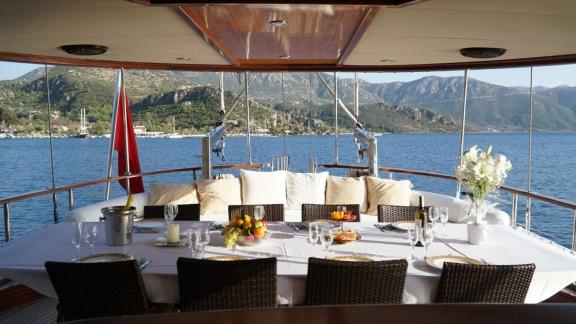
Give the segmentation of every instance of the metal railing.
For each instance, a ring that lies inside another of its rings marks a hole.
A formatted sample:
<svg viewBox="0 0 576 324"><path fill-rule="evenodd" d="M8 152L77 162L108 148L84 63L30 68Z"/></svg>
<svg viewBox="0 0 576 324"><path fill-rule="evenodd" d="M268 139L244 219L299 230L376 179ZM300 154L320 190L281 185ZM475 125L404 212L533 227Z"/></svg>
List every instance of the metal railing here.
<svg viewBox="0 0 576 324"><path fill-rule="evenodd" d="M511 211L511 225L517 227L519 195L520 196L526 197L527 201L536 200L552 204L561 207L571 209L573 214L572 239L572 251L576 251L576 203L552 197L545 195L527 191L508 186L503 186L499 187L500 191L511 193L512 197L511 202L512 206ZM388 178L393 180L393 174L396 173L430 177L454 181L458 181L455 176L439 173L415 170L397 168L381 167L380 166L379 171L388 173ZM367 166L335 164L325 164L320 166L329 169L368 170ZM525 229L529 231L531 230L531 213L527 212L525 216Z"/></svg>
<svg viewBox="0 0 576 324"><path fill-rule="evenodd" d="M116 176L87 181L48 189L28 193L21 195L0 199L0 203L3 207L3 216L5 235L5 241L9 242L11 238L10 217L11 219L10 208L10 204L16 202L27 200L47 195L63 192L68 192L68 202L70 211L74 208L74 189L82 188L115 181L132 178L153 176L157 175L184 172L192 172L193 181L197 179L197 173L203 169L199 166L195 167L159 170L124 176ZM264 165L260 163L255 163L251 164L242 164L220 165L212 167L215 170L250 169L256 169L260 170Z"/></svg>

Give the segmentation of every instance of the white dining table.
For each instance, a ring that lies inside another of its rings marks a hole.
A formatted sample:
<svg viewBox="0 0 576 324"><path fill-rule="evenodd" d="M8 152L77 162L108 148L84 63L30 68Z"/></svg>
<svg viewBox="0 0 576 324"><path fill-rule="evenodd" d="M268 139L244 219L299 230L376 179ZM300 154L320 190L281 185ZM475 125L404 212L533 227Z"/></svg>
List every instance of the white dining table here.
<svg viewBox="0 0 576 324"><path fill-rule="evenodd" d="M490 226L488 243L484 245L469 245L466 239L466 224L447 224L444 229L437 224L438 237L429 249L429 256L446 255L466 256L492 264L515 264L536 263L536 270L526 298L526 303L538 303L548 298L576 280L576 256L570 251L522 229L498 225ZM281 303L297 305L304 302L308 257L325 257L321 246L308 243L308 230L296 231L285 223L269 223L270 237L257 246L242 246L233 251L224 247L221 231L212 231L210 243L206 248L205 258L232 254L252 258L277 257L278 298ZM45 261L71 261L77 254L72 242L72 223L60 223L47 225L23 237L0 248L0 275L21 283L49 297L57 297L44 267ZM160 247L153 244L162 233L133 233L133 243L126 246L109 246L105 244L103 224L100 224L98 240L95 247L95 253L118 253L131 254L135 259L146 258L152 261L141 273L151 302L178 303L178 288L176 262L179 257L192 257L192 252L186 247ZM346 228L353 229L361 234L361 240L348 244L330 246L329 257L354 255L367 257L374 260L406 259L410 253L406 232L395 230L382 232L371 223L346 223ZM404 302L409 303L429 303L434 301L441 270L430 267L423 261L409 262L406 280ZM178 222L182 231L205 228L210 224L206 222ZM89 255L89 246L82 246L81 251L82 256ZM417 248L417 255L424 256L424 248Z"/></svg>

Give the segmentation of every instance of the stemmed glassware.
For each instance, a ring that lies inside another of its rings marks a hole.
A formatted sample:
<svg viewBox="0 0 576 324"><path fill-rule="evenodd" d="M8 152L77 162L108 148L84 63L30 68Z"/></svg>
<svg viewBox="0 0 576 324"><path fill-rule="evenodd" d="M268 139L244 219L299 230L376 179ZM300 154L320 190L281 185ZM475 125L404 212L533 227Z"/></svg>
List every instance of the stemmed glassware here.
<svg viewBox="0 0 576 324"><path fill-rule="evenodd" d="M196 257L196 253L200 244L200 233L197 229L196 231L191 229L187 234L188 236L188 247L190 250L192 257Z"/></svg>
<svg viewBox="0 0 576 324"><path fill-rule="evenodd" d="M83 242L90 245L90 255L94 255L94 246L96 242L98 233L98 226L99 225L95 224L84 223L82 229L82 234L84 238Z"/></svg>
<svg viewBox="0 0 576 324"><path fill-rule="evenodd" d="M80 248L82 241L82 223L80 222L74 222L73 225L73 231L72 242L76 249L76 256L75 260L79 259L80 255Z"/></svg>
<svg viewBox="0 0 576 324"><path fill-rule="evenodd" d="M198 243L200 250L201 254L201 258L205 257L204 256L206 246L209 244L210 240L210 231L207 229L205 229L198 232L199 236Z"/></svg>
<svg viewBox="0 0 576 324"><path fill-rule="evenodd" d="M439 207L440 219L443 229L443 233L445 233L446 227L446 223L447 223L449 218L448 209L447 207Z"/></svg>
<svg viewBox="0 0 576 324"><path fill-rule="evenodd" d="M416 226L413 228L411 228L407 230L408 241L410 245L410 258L409 256L410 261L414 261L417 259L415 255L415 246L417 243L419 239L418 230Z"/></svg>
<svg viewBox="0 0 576 324"><path fill-rule="evenodd" d="M422 234L423 238L423 243L425 246L425 254L424 258L425 260L428 256L428 252L429 248L433 242L434 236L434 227L432 222L430 225L429 223L425 232L424 230Z"/></svg>
<svg viewBox="0 0 576 324"><path fill-rule="evenodd" d="M176 216L178 212L178 205L172 204L168 204L164 206L164 214L165 224L169 224L173 223Z"/></svg>
<svg viewBox="0 0 576 324"><path fill-rule="evenodd" d="M317 224L310 223L312 224L309 224L309 242L312 244L313 250L314 251L315 246L318 241L319 237L319 233L318 226Z"/></svg>
<svg viewBox="0 0 576 324"><path fill-rule="evenodd" d="M325 258L329 257L328 256L328 250L330 246L333 242L334 237L332 231L328 229L323 229L320 233L320 241L325 250Z"/></svg>
<svg viewBox="0 0 576 324"><path fill-rule="evenodd" d="M428 214L429 218L432 223L437 223L440 219L440 211L439 207L429 207Z"/></svg>
<svg viewBox="0 0 576 324"><path fill-rule="evenodd" d="M265 211L264 206L259 205L254 207L254 215L253 215L255 220L260 220L264 219L265 215Z"/></svg>

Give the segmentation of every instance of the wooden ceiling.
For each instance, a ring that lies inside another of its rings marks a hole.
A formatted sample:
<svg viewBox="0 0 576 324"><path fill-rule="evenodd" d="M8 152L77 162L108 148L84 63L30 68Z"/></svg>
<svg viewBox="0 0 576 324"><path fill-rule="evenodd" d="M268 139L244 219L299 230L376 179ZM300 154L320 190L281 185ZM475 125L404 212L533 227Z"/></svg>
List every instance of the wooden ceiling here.
<svg viewBox="0 0 576 324"><path fill-rule="evenodd" d="M339 65L346 59L380 8L367 6L345 6L341 5L329 6L284 6L254 5L248 6L238 5L234 6L224 5L199 5L197 6L183 6L178 8L192 26L199 31L208 42L232 64L241 67L264 65ZM280 22L282 26L273 26L274 22Z"/></svg>

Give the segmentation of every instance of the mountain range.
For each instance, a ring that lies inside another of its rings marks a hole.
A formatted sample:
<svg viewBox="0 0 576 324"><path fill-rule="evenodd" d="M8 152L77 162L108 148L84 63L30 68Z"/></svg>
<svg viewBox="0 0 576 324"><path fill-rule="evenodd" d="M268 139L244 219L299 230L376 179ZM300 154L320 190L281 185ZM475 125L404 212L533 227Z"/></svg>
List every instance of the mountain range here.
<svg viewBox="0 0 576 324"><path fill-rule="evenodd" d="M462 104L463 77L439 77L431 76L408 82L375 83L359 80L360 121L371 131L386 132L457 132ZM126 74L127 91L133 108L134 120L152 130L171 132L174 126L179 133L204 132L219 120L219 73L202 72L128 70ZM274 134L286 132L305 133L312 106L311 121L315 133L330 133L333 122L333 98L316 73L250 73L251 84L249 89L254 127L261 132ZM114 69L68 67L60 66L49 68L50 96L55 126L62 132L71 131L77 125L81 108L85 108L94 133L104 133L109 131L114 90ZM508 131L521 131L528 129L529 90L522 87L505 87L469 78L468 86L467 131L491 130ZM43 67L32 71L14 80L0 81L0 126L8 124L20 132L44 132L46 122L46 81ZM533 90L534 129L544 131L576 131L576 87L564 87L550 88L538 87ZM223 73L227 107L231 106L234 99L244 86L242 73ZM354 81L349 78L338 78L338 95L348 108L352 109ZM228 119L232 131L242 132L245 125L244 99ZM344 116L339 119L342 128L350 131L353 124ZM322 73L321 76L331 88L334 75Z"/></svg>

